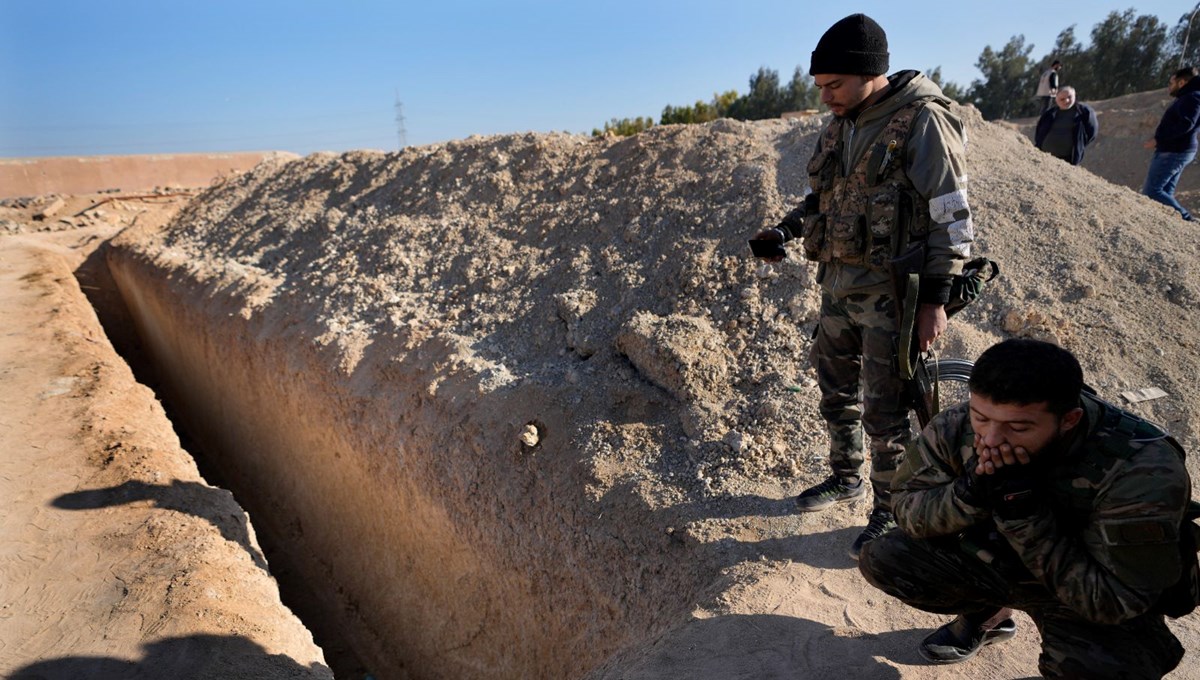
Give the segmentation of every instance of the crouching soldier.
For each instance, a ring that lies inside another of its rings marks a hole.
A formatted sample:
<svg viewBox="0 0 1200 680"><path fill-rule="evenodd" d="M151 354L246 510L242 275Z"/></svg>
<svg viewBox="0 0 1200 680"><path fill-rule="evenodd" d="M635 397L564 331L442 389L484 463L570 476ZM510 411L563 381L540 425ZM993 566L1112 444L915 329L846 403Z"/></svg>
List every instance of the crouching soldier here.
<svg viewBox="0 0 1200 680"><path fill-rule="evenodd" d="M1005 341L985 351L971 371L969 401L939 414L911 447L893 481L893 506L898 528L865 545L859 569L871 584L917 609L958 616L920 642L920 654L935 664L969 660L983 647L1014 636L1013 608L1027 612L1042 635L1039 669L1046 678L1160 678L1179 664L1184 650L1165 624L1164 614L1178 616L1195 606L1195 545L1185 513L1190 504L1190 482L1178 444L1153 425L1096 398L1084 390L1081 367L1068 351L1048 343L1025 339Z"/></svg>

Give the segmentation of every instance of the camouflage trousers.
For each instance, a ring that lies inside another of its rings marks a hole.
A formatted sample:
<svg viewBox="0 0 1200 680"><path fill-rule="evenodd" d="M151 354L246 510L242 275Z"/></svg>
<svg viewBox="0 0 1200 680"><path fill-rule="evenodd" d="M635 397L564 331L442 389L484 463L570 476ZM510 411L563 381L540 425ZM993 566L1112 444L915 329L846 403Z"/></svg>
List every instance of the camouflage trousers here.
<svg viewBox="0 0 1200 680"><path fill-rule="evenodd" d="M898 377L896 363L897 337L895 309L890 293L853 293L839 296L823 288L820 318L810 356L821 392L820 411L827 424L830 440L830 461L834 474L844 478L861 478L865 459L864 430L870 437L871 465L870 475L876 508L890 509L890 484L906 447L913 437L909 420L909 407L903 382Z"/></svg>
<svg viewBox="0 0 1200 680"><path fill-rule="evenodd" d="M864 545L858 565L867 582L914 608L940 614L972 615L993 612L1004 606L1025 611L1033 620L1043 640L1038 666L1045 678L1135 680L1160 678L1178 665L1185 651L1159 614L1143 614L1118 624L1102 625L1084 619L1056 599L1022 567L1001 569L990 565L960 547L957 538L915 539L896 529Z"/></svg>

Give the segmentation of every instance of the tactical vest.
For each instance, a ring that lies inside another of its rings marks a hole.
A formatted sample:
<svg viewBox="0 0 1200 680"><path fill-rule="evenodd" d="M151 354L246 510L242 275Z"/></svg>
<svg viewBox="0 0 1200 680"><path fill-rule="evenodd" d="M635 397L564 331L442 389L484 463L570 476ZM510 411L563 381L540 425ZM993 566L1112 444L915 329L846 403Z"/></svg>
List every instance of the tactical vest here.
<svg viewBox="0 0 1200 680"><path fill-rule="evenodd" d="M1096 492L1115 466L1122 465L1147 443L1166 441L1183 460L1184 453L1180 445L1153 423L1121 409L1085 391L1081 398L1101 406L1101 421L1080 446L1080 457L1072 467L1082 476L1075 479L1060 481L1056 487L1056 497L1061 500L1067 500L1070 508L1063 519L1070 530L1091 519Z"/></svg>
<svg viewBox="0 0 1200 680"><path fill-rule="evenodd" d="M818 151L809 162L808 169L810 186L818 201L816 215L811 213L805 218L801 236L806 258L821 262L834 262L885 270L887 263L910 242L926 239L931 225L927 202L921 199L904 171L907 145L914 119L933 98L919 98L905 105L894 113L870 150L864 153L850 173L844 172L844 134L852 122L847 119L834 119L823 133Z"/></svg>

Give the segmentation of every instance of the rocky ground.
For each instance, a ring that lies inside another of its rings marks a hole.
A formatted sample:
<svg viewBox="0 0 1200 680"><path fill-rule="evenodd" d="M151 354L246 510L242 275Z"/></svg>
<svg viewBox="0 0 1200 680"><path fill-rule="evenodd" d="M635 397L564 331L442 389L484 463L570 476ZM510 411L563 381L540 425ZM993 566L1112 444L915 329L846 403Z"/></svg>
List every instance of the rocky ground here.
<svg viewBox="0 0 1200 680"><path fill-rule="evenodd" d="M243 626L206 627L216 616L179 593L179 580L147 578L160 590L150 602L108 595L109 606L81 611L61 579L98 571L92 590L116 588L108 570L52 556L86 537L102 542L95 559L127 559L186 541L224 546L227 555L177 569L232 602L208 568L257 566L253 539L211 519L217 491L142 443L132 466L106 464L105 446L134 447L118 437L56 447L34 466L25 408L77 439L95 422L77 414L86 405L108 419L130 416L131 406L96 400L97 391L71 380L87 363L64 372L58 364L104 338L70 342L70 334L34 335L49 327L45 292L34 285L53 270L42 252L64 253L70 268L123 226L125 248L165 262L196 281L221 281L250 317L274 304L302 313L308 340L325 350L333 373L351 375L380 336L416 361L434 346L446 377L475 380L493 394L526 383L558 390L566 427L525 464L558 469L547 453L583 462L562 487L579 493L548 508L590 509L586 532L610 533L643 550L633 603L618 592L590 593L621 612L580 650L574 671L598 678L781 678L831 669L871 678L1015 678L1036 675L1037 635L1026 618L1017 639L954 670L926 666L913 645L943 619L908 609L864 586L845 550L869 509L863 503L803 518L789 512L789 497L825 476L823 428L816 412L816 389L803 360L817 312L810 265L794 256L775 268L749 259L745 239L798 201L819 121L718 122L704 126L659 128L629 139L599 140L567 135L521 135L472 139L392 154L356 153L273 162L192 199L166 231L159 226L184 198L130 200L67 196L56 214L33 220L53 196L0 206L7 316L18 331L3 348L6 414L4 476L31 513L6 516L4 584L59 595L46 607L9 606L0 640L10 672L60 659L122 658L146 664L171 640L190 635L243 636L307 672L321 673L320 657ZM1005 336L1032 336L1058 341L1079 355L1091 384L1113 401L1126 391L1157 386L1167 396L1128 406L1168 426L1192 452L1199 446L1197 228L1135 193L1148 156L1130 150L1151 132L1166 99L1152 92L1099 104L1102 137L1079 169L1034 150L1025 123L986 124L968 109L970 190L980 253L999 261L1003 272L982 301L956 319L939 352L968 358ZM108 541L115 507L207 528L204 540L148 529L161 547ZM1189 650L1198 649L1200 626L1191 617L1172 624ZM152 489L167 484L214 491L176 494L167 514ZM67 639L53 628L65 620L73 630L104 630L115 642L97 646L94 633ZM53 551L34 569L17 570L23 553L45 542ZM532 419L525 444L536 447L550 419ZM1192 651L1172 678L1200 677ZM140 625L125 623L122 607L138 611ZM170 636L145 620L170 620ZM499 408L503 402L477 399L478 408ZM121 488L119 507L103 490ZM427 667L413 676L448 677ZM49 371L24 378L22 366ZM59 480L49 473L83 467ZM1194 177L1180 189L1188 202Z"/></svg>

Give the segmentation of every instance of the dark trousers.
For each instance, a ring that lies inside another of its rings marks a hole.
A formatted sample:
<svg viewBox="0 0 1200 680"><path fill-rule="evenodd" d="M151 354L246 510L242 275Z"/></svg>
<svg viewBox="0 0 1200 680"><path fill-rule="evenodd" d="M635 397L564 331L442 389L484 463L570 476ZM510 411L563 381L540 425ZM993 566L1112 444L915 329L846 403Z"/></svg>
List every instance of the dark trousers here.
<svg viewBox="0 0 1200 680"><path fill-rule="evenodd" d="M1058 600L1018 565L1003 572L962 549L956 538L923 540L910 537L895 529L865 545L859 560L859 569L870 584L915 608L939 614L974 614L992 612L1005 606L1024 611L1032 618L1043 640L1038 669L1045 678L1080 679L1144 680L1158 679L1177 666L1183 655L1183 648L1166 626L1163 615L1144 614L1117 624L1103 625L1085 620Z"/></svg>

